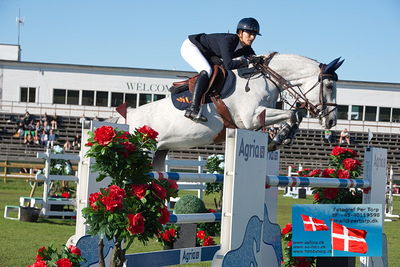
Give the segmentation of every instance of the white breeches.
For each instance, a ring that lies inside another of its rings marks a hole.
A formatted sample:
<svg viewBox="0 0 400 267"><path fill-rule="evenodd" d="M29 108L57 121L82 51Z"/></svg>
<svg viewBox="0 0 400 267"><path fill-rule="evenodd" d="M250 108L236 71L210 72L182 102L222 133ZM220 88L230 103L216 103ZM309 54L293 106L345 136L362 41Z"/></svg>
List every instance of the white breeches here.
<svg viewBox="0 0 400 267"><path fill-rule="evenodd" d="M186 62L199 73L204 70L207 72L209 77L211 77L212 69L210 65L199 49L188 39L186 39L183 43L181 47L181 55Z"/></svg>

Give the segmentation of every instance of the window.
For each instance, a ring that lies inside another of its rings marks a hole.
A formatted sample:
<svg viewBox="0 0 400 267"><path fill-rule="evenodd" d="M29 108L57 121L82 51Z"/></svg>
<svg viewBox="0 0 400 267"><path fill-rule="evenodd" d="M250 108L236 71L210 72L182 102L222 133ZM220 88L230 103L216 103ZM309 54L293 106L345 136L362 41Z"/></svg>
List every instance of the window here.
<svg viewBox="0 0 400 267"><path fill-rule="evenodd" d="M89 91L86 90L82 91L82 105L91 106L95 105L94 104L94 91Z"/></svg>
<svg viewBox="0 0 400 267"><path fill-rule="evenodd" d="M392 122L400 123L400 109L396 108L393 108L392 113Z"/></svg>
<svg viewBox="0 0 400 267"><path fill-rule="evenodd" d="M378 121L385 122L390 122L390 114L391 110L390 108L380 107L379 110L379 117Z"/></svg>
<svg viewBox="0 0 400 267"><path fill-rule="evenodd" d="M36 88L34 87L21 87L20 90L20 102L27 102L34 103L36 98Z"/></svg>
<svg viewBox="0 0 400 267"><path fill-rule="evenodd" d="M111 93L111 107L116 107L122 104L123 102L123 93Z"/></svg>
<svg viewBox="0 0 400 267"><path fill-rule="evenodd" d="M338 119L348 120L348 113L349 107L346 105L338 105L337 107L337 111Z"/></svg>
<svg viewBox="0 0 400 267"><path fill-rule="evenodd" d="M149 94L139 94L139 106L146 104L151 102L151 96L153 95Z"/></svg>
<svg viewBox="0 0 400 267"><path fill-rule="evenodd" d="M365 121L376 121L377 109L377 107L371 106L366 106L365 109Z"/></svg>
<svg viewBox="0 0 400 267"><path fill-rule="evenodd" d="M72 105L79 105L79 91L77 90L67 90L67 104Z"/></svg>
<svg viewBox="0 0 400 267"><path fill-rule="evenodd" d="M352 106L351 115L351 120L362 120L363 118L363 106L352 105L354 106Z"/></svg>
<svg viewBox="0 0 400 267"><path fill-rule="evenodd" d="M125 102L128 102L128 107L136 108L137 98L137 94L125 94Z"/></svg>
<svg viewBox="0 0 400 267"><path fill-rule="evenodd" d="M106 106L107 108L108 104L108 92L101 91L97 91L96 94L96 106L104 106L102 107Z"/></svg>
<svg viewBox="0 0 400 267"><path fill-rule="evenodd" d="M154 98L153 102L154 101L160 100L166 97L165 95L159 94L154 94L153 98Z"/></svg>
<svg viewBox="0 0 400 267"><path fill-rule="evenodd" d="M66 102L66 90L64 89L54 89L53 92L53 104L65 104Z"/></svg>

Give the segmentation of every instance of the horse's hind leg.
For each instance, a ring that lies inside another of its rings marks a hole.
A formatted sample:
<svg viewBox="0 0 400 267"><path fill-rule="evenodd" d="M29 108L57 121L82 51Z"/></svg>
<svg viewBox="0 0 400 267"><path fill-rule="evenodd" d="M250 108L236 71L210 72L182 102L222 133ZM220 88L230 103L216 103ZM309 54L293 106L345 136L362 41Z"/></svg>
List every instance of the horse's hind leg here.
<svg viewBox="0 0 400 267"><path fill-rule="evenodd" d="M165 169L165 160L167 153L168 155L168 150L157 150L154 155L152 164L153 166L153 170L156 171L164 171Z"/></svg>

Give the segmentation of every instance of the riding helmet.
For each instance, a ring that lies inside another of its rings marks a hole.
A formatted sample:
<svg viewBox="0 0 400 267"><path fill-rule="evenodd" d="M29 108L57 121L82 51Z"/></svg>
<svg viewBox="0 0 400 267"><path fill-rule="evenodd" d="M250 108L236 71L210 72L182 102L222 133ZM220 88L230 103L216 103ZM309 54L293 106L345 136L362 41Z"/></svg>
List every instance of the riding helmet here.
<svg viewBox="0 0 400 267"><path fill-rule="evenodd" d="M251 17L247 18L244 18L240 20L237 26L237 32L240 30L242 30L254 33L258 35L262 35L259 32L260 28L259 24L257 20Z"/></svg>

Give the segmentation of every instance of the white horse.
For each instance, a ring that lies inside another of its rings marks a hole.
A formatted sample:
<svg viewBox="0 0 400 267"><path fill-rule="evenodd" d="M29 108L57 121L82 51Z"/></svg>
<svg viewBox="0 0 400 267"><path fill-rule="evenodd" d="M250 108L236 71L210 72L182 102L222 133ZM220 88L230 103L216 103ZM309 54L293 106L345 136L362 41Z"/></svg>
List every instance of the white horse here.
<svg viewBox="0 0 400 267"><path fill-rule="evenodd" d="M230 111L232 119L238 128L253 130L257 130L264 126L273 125L284 121L288 127L285 133L294 135L292 128L300 123L301 119L296 111L275 109L275 105L282 90L286 90L307 108L318 116L322 128L330 128L336 125L336 85L337 75L333 72L343 63L338 58L327 65L321 64L314 60L299 55L276 54L269 62L268 68L273 71L269 73L263 70L250 77L242 78L238 73L254 70L256 68L242 69L233 71L236 76L236 87L233 93L223 100ZM193 147L213 144L213 139L225 126L213 103L203 104L201 113L209 120L205 122L195 122L184 117L184 111L179 110L174 107L170 98L166 98L127 111L127 122L132 130L147 124L158 132L158 150L155 155L154 164L154 169L162 169L167 150ZM265 110L265 121L261 122L257 117ZM294 137L284 135L283 139Z"/></svg>

